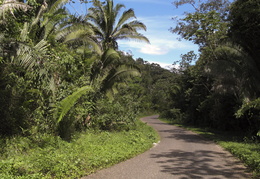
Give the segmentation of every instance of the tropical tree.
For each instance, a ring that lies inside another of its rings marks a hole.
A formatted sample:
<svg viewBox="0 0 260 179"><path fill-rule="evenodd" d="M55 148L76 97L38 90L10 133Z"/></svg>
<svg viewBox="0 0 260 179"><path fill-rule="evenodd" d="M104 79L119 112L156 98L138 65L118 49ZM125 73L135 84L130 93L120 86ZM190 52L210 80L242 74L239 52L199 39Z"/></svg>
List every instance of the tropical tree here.
<svg viewBox="0 0 260 179"><path fill-rule="evenodd" d="M259 62L260 51L259 38L260 34L259 30L260 22L260 5L259 1L255 0L251 0L245 1L241 0L237 0L232 4L230 12L229 19L231 23L229 34L232 40L240 46L243 52L244 56L242 56L241 62L244 66L243 71L247 72L243 79L249 82L243 88L247 89L247 96L244 96L243 101L241 108L237 111L236 116L244 118L244 120L248 120L251 129L252 135L260 135L260 119L259 121L260 91L259 85L260 83L260 60Z"/></svg>
<svg viewBox="0 0 260 179"><path fill-rule="evenodd" d="M117 4L114 6L113 0L107 0L103 3L98 0L93 0L93 7L89 8L87 18L89 20L94 31L97 39L102 46L103 51L104 51L110 48L114 49L118 49L118 40L131 39L148 42L150 41L143 35L137 32L139 30L146 30L146 26L141 22L136 19L133 9L129 9L123 12L121 16L119 16L120 10L125 7L123 4Z"/></svg>
<svg viewBox="0 0 260 179"><path fill-rule="evenodd" d="M194 8L194 12L185 12L185 18L173 18L178 24L170 30L174 33L177 33L182 38L186 40L192 41L193 43L198 44L200 48L205 48L211 51L216 48L219 43L227 38L228 24L227 17L230 4L229 0L204 0L200 1L188 0L177 0L173 2L173 3L177 9L180 5L189 4Z"/></svg>
<svg viewBox="0 0 260 179"><path fill-rule="evenodd" d="M260 44L259 42L260 38L260 33L259 29L260 23L260 4L258 0L251 0L245 1L241 0L237 0L232 4L230 12L229 19L231 22L230 32L230 36L235 42L239 44L248 52L250 56L254 59L256 67L260 70L260 63L259 59L260 53Z"/></svg>
<svg viewBox="0 0 260 179"><path fill-rule="evenodd" d="M64 4L68 1L60 0L58 1L45 1L34 4L31 0L25 3L13 1L3 1L0 7L1 13L1 43L1 71L0 78L1 82L0 89L1 102L7 104L0 108L3 127L0 132L3 134L9 133L10 134L17 132L24 128L35 126L36 131L40 129L44 132L55 129L55 121L53 121L53 116L54 107L58 108L57 102L70 93L59 87L66 85L64 75L68 79L69 74L72 70L64 70L64 67L71 65L74 59L68 49L63 45L59 45L55 38L56 34L62 29L66 28L67 26L65 21L69 21L69 13L64 9ZM77 66L74 63L73 70Z"/></svg>
<svg viewBox="0 0 260 179"><path fill-rule="evenodd" d="M93 118L97 118L96 122L101 120L102 116L95 117L95 114L98 114L103 107L104 104L98 102L101 98L105 97L104 94L111 100L115 101L115 94L118 93L118 89L120 89L128 83L128 79L131 77L139 76L140 72L133 63L128 63L131 61L125 60L125 55L117 50L116 46L103 45L108 43L107 42L103 42L100 37L98 31L102 31L99 26L95 27L90 19L91 15L89 14L85 17L74 17L71 24L68 24L57 33L56 38L59 42L64 42L73 50L78 53L83 54L82 58L86 61L87 60L91 66L90 84L86 81L87 86L80 88L70 95L62 100L60 104L60 107L56 114L58 115L58 123L62 125L69 122L66 128L62 129L64 131L75 122L73 122L64 115L69 115L68 111L73 108L77 101L88 91L93 91L95 107L96 110L93 115ZM126 25L116 25L122 29L114 32L120 35L113 37L114 44L117 44L117 40L126 38L133 39L139 38L148 41L148 39L137 32L138 27L133 22ZM102 11L98 11L98 7L105 9L104 5L97 1L95 1L90 11L95 11L97 17L102 16ZM119 10L124 6L116 5L117 8L110 9L111 12L106 14L107 19L115 18L115 9ZM132 9L130 14L125 13L124 17L121 17L120 23L122 24L130 19L130 17L134 15ZM128 30L127 34L122 34L126 32L126 26L129 26L131 24L133 25L131 34ZM113 1L107 1L109 6L113 5ZM146 28L141 22L140 27ZM116 124L115 118L111 122ZM103 36L112 36L108 34ZM109 114L105 114L103 115L109 116ZM99 3L100 7L96 5ZM105 125L109 125L106 122ZM125 37L121 36L125 35Z"/></svg>
<svg viewBox="0 0 260 179"><path fill-rule="evenodd" d="M258 54L259 54L258 42L259 14L259 5L258 1L252 0L248 1L238 0L231 4L229 0L203 0L199 1L189 0L176 0L173 4L177 7L185 4L189 4L194 7L194 12L185 13L185 17L177 20L177 26L171 29L173 33L177 33L183 38L199 45L200 49L200 55L194 66L188 66L180 76L179 81L181 88L181 93L184 100L176 101L174 105L187 115L187 121L197 124L226 130L239 129L254 131L255 136L259 128L259 83L260 79ZM234 114L240 118L236 119Z"/></svg>

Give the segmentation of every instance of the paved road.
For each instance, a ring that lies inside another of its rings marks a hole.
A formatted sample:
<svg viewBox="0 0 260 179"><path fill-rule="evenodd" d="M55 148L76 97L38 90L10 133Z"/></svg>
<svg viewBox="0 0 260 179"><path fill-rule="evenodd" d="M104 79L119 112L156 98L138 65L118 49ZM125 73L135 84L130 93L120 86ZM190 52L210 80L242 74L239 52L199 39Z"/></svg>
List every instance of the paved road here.
<svg viewBox="0 0 260 179"><path fill-rule="evenodd" d="M136 157L103 170L91 175L81 178L88 179L245 179L250 178L250 174L247 173L245 167L229 153L223 150L223 149L212 142L207 140L196 134L178 127L166 124L157 119L158 116L150 116L142 119L157 130L161 136L161 140L159 144L142 154Z"/></svg>

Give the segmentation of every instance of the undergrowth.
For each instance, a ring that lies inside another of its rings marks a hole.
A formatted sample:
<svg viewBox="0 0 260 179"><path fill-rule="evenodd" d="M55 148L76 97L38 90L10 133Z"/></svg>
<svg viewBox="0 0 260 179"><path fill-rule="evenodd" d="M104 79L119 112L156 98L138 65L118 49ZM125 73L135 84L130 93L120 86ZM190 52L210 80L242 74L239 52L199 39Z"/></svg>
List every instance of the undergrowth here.
<svg viewBox="0 0 260 179"><path fill-rule="evenodd" d="M67 142L57 137L45 134L38 138L14 137L10 139L1 140L2 147L0 160L0 179L6 179L15 178L20 179L67 178L78 178L82 176L87 175L98 170L123 161L143 152L151 147L153 142L158 142L158 135L152 128L137 120L135 128L128 131L115 132L95 131L89 131L75 135L73 140L71 142Z"/></svg>
<svg viewBox="0 0 260 179"><path fill-rule="evenodd" d="M259 142L255 142L243 136L243 133L218 131L206 128L201 128L187 125L183 124L179 121L164 119L160 118L160 120L164 121L164 122L182 127L192 131L201 135L215 142L225 149L232 153L233 155L237 157L253 172L254 178L260 178L260 144Z"/></svg>

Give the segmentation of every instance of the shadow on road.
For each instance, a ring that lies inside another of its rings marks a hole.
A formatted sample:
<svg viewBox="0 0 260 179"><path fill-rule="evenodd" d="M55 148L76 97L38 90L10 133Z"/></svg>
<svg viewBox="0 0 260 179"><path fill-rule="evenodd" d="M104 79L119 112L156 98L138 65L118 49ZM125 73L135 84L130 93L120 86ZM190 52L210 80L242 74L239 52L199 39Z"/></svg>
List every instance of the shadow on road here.
<svg viewBox="0 0 260 179"><path fill-rule="evenodd" d="M172 150L171 152L167 152L159 154L151 154L151 158L156 158L158 159L157 163L159 163L162 169L161 172L169 173L177 177L179 175L181 179L200 179L211 176L209 178L215 179L230 178L234 179L239 178L246 178L246 176L243 172L243 168L238 167L237 162L230 162L225 165L221 165L217 159L217 158L226 154L222 153L205 150L200 150L193 152L187 152L179 150ZM241 171L241 173L234 173L234 171Z"/></svg>
<svg viewBox="0 0 260 179"><path fill-rule="evenodd" d="M158 131L161 133L167 134L168 135L163 137L168 138L172 138L176 140L180 140L191 143L197 143L206 144L213 143L212 141L208 140L205 138L199 135L193 133L193 132L185 130L181 128L176 128L178 129L162 130Z"/></svg>

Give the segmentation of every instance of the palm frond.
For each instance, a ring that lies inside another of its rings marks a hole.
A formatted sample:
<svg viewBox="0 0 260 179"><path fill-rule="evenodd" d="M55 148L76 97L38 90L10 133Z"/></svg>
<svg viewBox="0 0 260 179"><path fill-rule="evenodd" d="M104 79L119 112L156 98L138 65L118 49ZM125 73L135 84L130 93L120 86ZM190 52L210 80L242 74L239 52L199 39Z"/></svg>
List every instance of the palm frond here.
<svg viewBox="0 0 260 179"><path fill-rule="evenodd" d="M122 8L125 8L125 5L123 4L116 4L115 8L114 6L114 11L115 17L117 17L119 13Z"/></svg>
<svg viewBox="0 0 260 179"><path fill-rule="evenodd" d="M52 14L50 19L48 16L49 16L48 14L50 13L46 12L47 13L43 15L43 20L40 25L41 28L44 28L44 34L42 35L44 39L48 39L47 38L50 34L54 34L51 32L56 32L62 29L62 26L68 25L68 13L63 9L58 9L56 13L58 14Z"/></svg>
<svg viewBox="0 0 260 179"><path fill-rule="evenodd" d="M87 16L85 17L89 20L90 20L93 25L97 27L97 29L99 29L104 32L106 32L107 22L107 18L104 7L103 6L100 1L95 1L94 3L93 1L93 6L95 7L89 8L88 12L89 12Z"/></svg>
<svg viewBox="0 0 260 179"><path fill-rule="evenodd" d="M27 40L28 36L28 34L30 26L28 22L25 22L22 31L21 29L20 39L23 43L24 42Z"/></svg>
<svg viewBox="0 0 260 179"><path fill-rule="evenodd" d="M54 14L62 7L70 1L68 0L56 0L54 4L53 3L49 9L48 10L49 15L50 14Z"/></svg>
<svg viewBox="0 0 260 179"><path fill-rule="evenodd" d="M139 42L143 42L150 43L149 39L143 35L139 33L137 34L133 34L121 35L117 37L117 40L129 40L129 39L138 41Z"/></svg>
<svg viewBox="0 0 260 179"><path fill-rule="evenodd" d="M99 1L94 1L94 6L89 9L89 13L87 16L87 18L90 22L97 38L98 38L104 50L111 48L117 49L118 47L117 40L122 39L130 39L128 40L134 39L140 41L144 41L149 43L149 40L143 35L137 32L137 30L146 30L146 26L139 21L135 20L129 22L132 18L136 19L133 9L129 9L123 12L123 13L119 18L119 11L125 6L121 4L117 4L114 8L113 0L106 0L104 4Z"/></svg>
<svg viewBox="0 0 260 179"><path fill-rule="evenodd" d="M105 92L110 91L111 93L111 88L113 92L113 86L119 83L126 83L127 79L131 78L132 77L140 76L141 75L139 69L134 66L126 65L119 65L118 67L112 70L110 70L103 80L101 84L101 91Z"/></svg>
<svg viewBox="0 0 260 179"><path fill-rule="evenodd" d="M61 122L64 117L75 104L79 98L88 92L92 91L92 88L89 86L85 86L83 87L82 87L78 89L73 93L64 99L60 102L60 107L59 109L57 123Z"/></svg>
<svg viewBox="0 0 260 179"><path fill-rule="evenodd" d="M20 2L16 0L3 0L3 2L0 6L0 19L1 17L5 19L5 16L8 12L11 13L15 18L14 11L22 10L20 11L26 11L31 8L30 6L24 3Z"/></svg>
<svg viewBox="0 0 260 179"><path fill-rule="evenodd" d="M92 65L91 74L91 81L94 82L97 78L101 78L103 72L103 74L112 69L114 65L118 63L120 57L118 52L111 48L107 50L106 50L101 56L99 61L97 61Z"/></svg>
<svg viewBox="0 0 260 179"><path fill-rule="evenodd" d="M139 70L134 66L126 65L121 65L116 69L115 73L111 74L111 76L107 79L110 81L121 81L130 77L140 76L141 75Z"/></svg>
<svg viewBox="0 0 260 179"><path fill-rule="evenodd" d="M144 24L141 22L137 20L133 21L132 21L128 23L128 26L131 26L133 29L138 30L145 30L146 32L147 29L145 25L146 24Z"/></svg>
<svg viewBox="0 0 260 179"><path fill-rule="evenodd" d="M255 96L260 90L260 72L256 65L254 61L248 54L244 52L242 48L236 45L230 43L226 43L226 44L216 48L214 52L217 59L209 63L206 68L206 72L214 76L215 80L214 89L218 91L232 91L237 93L241 96L248 97L246 98Z"/></svg>
<svg viewBox="0 0 260 179"><path fill-rule="evenodd" d="M80 29L76 30L72 32L67 34L64 40L64 42L75 41L76 39L80 39L87 34L87 31L84 29Z"/></svg>
<svg viewBox="0 0 260 179"><path fill-rule="evenodd" d="M103 69L107 68L109 65L113 65L118 62L118 61L120 57L118 52L111 48L107 50L106 50L102 56L101 58L102 66Z"/></svg>
<svg viewBox="0 0 260 179"><path fill-rule="evenodd" d="M65 23L61 25L65 27L61 27L59 31L56 33L55 38L55 39L60 41L64 41L64 40L68 34L73 33L75 31L81 30L84 31L88 31L89 34L91 32L90 28L88 28L86 24L78 23L79 22L67 23L65 21Z"/></svg>
<svg viewBox="0 0 260 179"><path fill-rule="evenodd" d="M48 42L43 39L35 45L30 45L23 43L19 43L19 47L17 51L17 54L15 59L18 61L19 65L20 65L27 69L32 69L33 67L38 65L38 64L42 59L42 58L47 56L48 48L49 45Z"/></svg>
<svg viewBox="0 0 260 179"><path fill-rule="evenodd" d="M86 49L92 48L92 50L100 55L102 54L101 46L99 44L94 36L94 33L91 28L90 28L85 24L73 24L73 25L63 29L58 32L55 36L56 39L68 44L79 44L76 46L88 48Z"/></svg>
<svg viewBox="0 0 260 179"><path fill-rule="evenodd" d="M116 28L115 26L116 31L118 29L125 23L130 19L132 18L136 18L135 15L134 10L133 9L129 9L129 10L123 12L123 13L118 22Z"/></svg>

